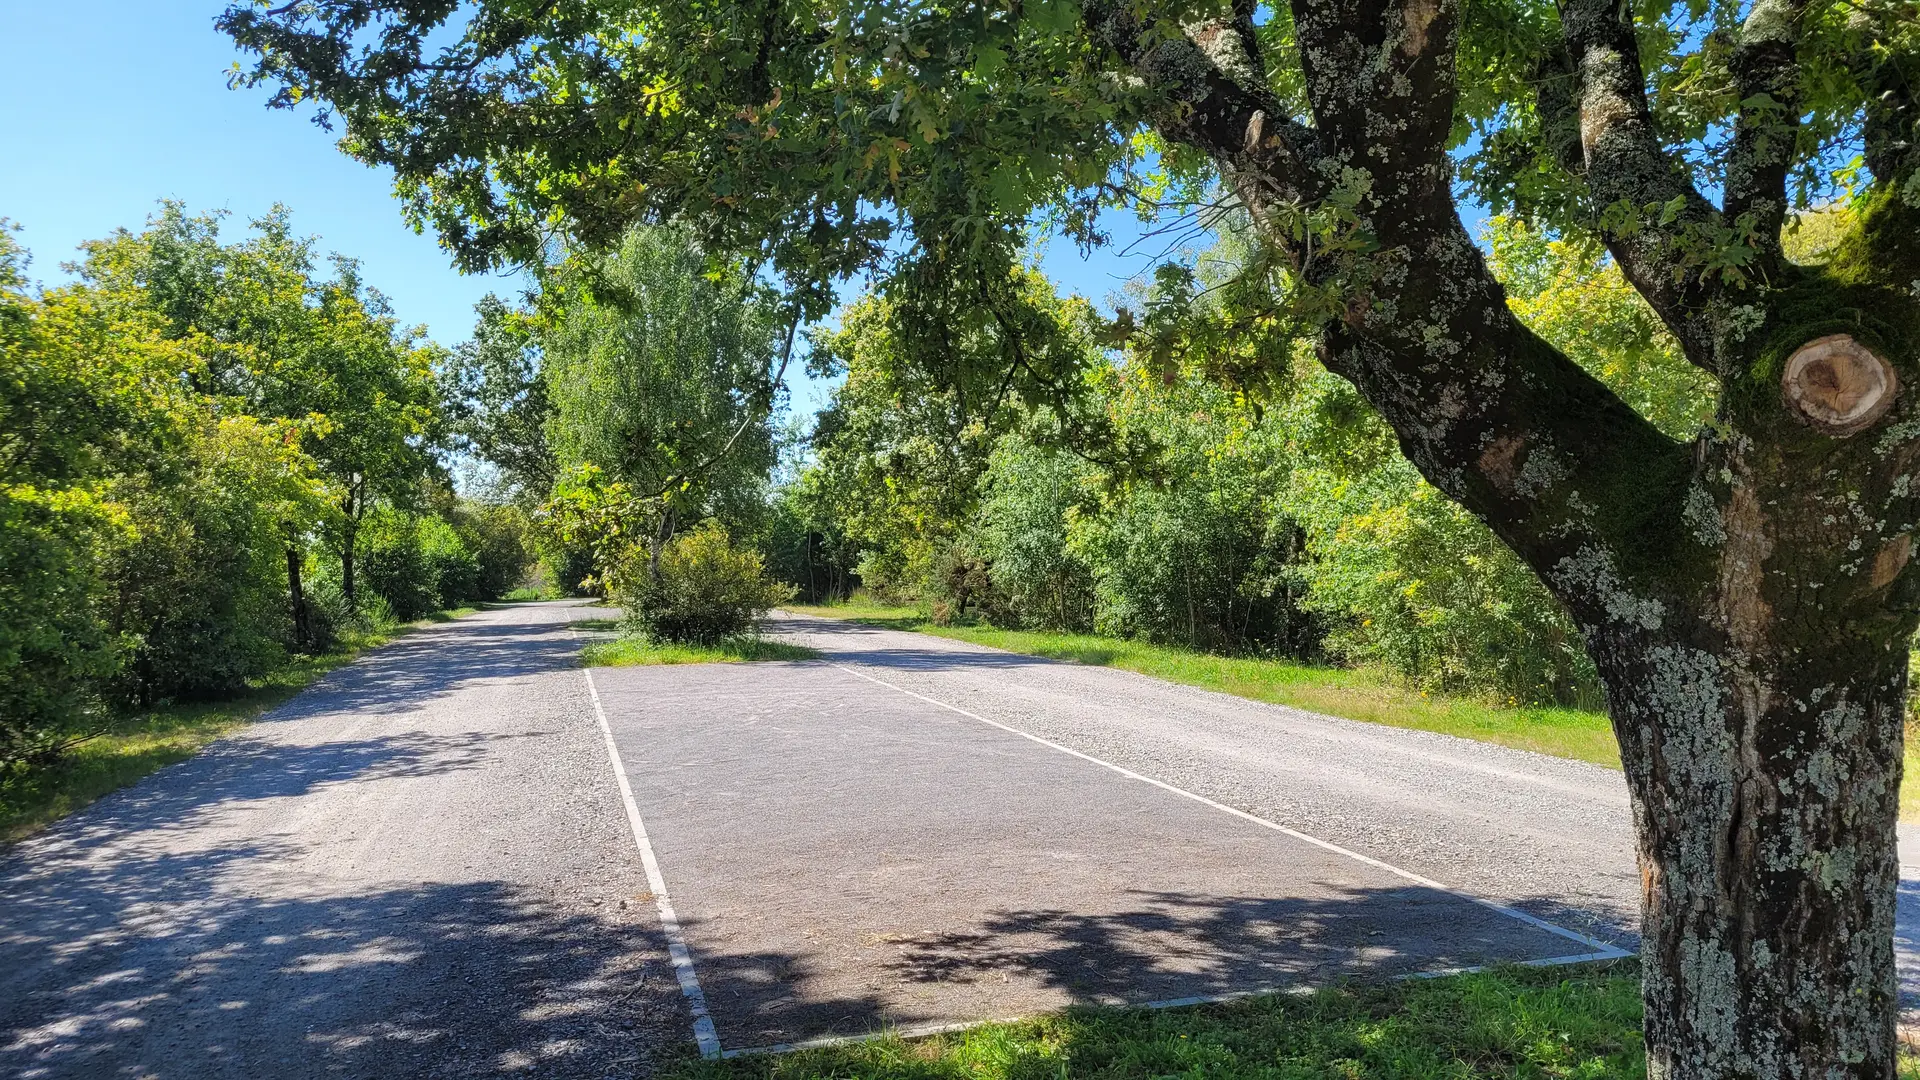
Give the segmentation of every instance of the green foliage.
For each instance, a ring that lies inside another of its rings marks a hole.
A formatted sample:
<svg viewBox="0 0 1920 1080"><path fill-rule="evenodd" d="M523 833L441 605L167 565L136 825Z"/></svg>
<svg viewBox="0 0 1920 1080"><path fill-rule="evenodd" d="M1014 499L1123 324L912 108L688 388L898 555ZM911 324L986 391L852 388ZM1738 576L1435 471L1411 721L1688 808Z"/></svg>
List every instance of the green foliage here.
<svg viewBox="0 0 1920 1080"><path fill-rule="evenodd" d="M1099 411L1109 446L1133 448L1125 457L1088 461L1049 412L963 410L960 388L938 384L902 356L887 301L871 297L848 308L841 330L821 341L823 355L848 376L814 433L814 456L776 499L814 536L843 538L844 550L859 552L862 583L884 597L926 603L941 620L977 615L1004 625L1078 629L1226 652L1264 651L1384 667L1422 688L1526 702L1595 702L1594 671L1560 607L1482 523L1441 497L1400 456L1391 434L1352 388L1302 361L1261 390L1270 407L1227 385L1202 356L1160 351L1133 339L1122 367L1083 364L1076 408ZM1613 266L1588 245L1547 240L1515 223L1496 219L1490 231L1494 262L1512 285L1514 311L1677 437L1705 422L1710 389ZM1162 283L1144 305L1151 319L1216 301ZM1233 280L1246 253L1227 243L1202 259L1203 280ZM784 579L799 582L792 560L774 561Z"/></svg>
<svg viewBox="0 0 1920 1080"><path fill-rule="evenodd" d="M336 511L322 523L342 561L342 580L351 599L355 583L352 562L359 519L377 502L411 504L434 465L429 446L439 427L438 349L421 341L419 329L402 329L383 296L366 287L353 260L334 255L332 277L319 276L313 241L294 236L284 206L252 223L252 235L232 244L221 242L221 214L190 216L180 204L169 201L141 234L122 231L89 245L79 268L83 279L102 304L125 317L157 320L161 335L195 358L188 378L194 390L224 409L295 424L300 447L330 484Z"/></svg>
<svg viewBox="0 0 1920 1080"><path fill-rule="evenodd" d="M367 515L357 537L357 558L365 589L383 600L395 618L409 621L437 608L440 601L437 570L430 558L422 536L421 521L417 515L388 508L378 508Z"/></svg>
<svg viewBox="0 0 1920 1080"><path fill-rule="evenodd" d="M793 583L800 598L811 603L843 599L850 595L857 581L858 546L849 539L822 492L817 472L807 471L775 491L753 543L765 555L768 573L777 580Z"/></svg>
<svg viewBox="0 0 1920 1080"><path fill-rule="evenodd" d="M366 589L383 600L394 618L409 622L442 607L453 607L464 601L495 598L506 590L488 591L482 556L454 524L439 516L382 507L368 513L359 534L359 553Z"/></svg>
<svg viewBox="0 0 1920 1080"><path fill-rule="evenodd" d="M153 710L247 693L295 663L289 652L323 650L379 629L396 608L412 615L517 584L527 560L524 515L503 508L446 506L426 516L395 507L426 505L437 410L433 351L398 323L349 260L335 259L332 276L316 274L311 242L293 236L278 209L238 243L221 240L218 216L193 217L166 203L147 229L87 245L77 284L46 292L28 286L25 255L0 227L0 784L28 784L86 741L141 726ZM386 596L355 607L344 588L356 521L377 504L382 526L374 541ZM307 574L309 552L329 539L343 558L333 573Z"/></svg>
<svg viewBox="0 0 1920 1080"><path fill-rule="evenodd" d="M419 539L432 582L436 608L453 606L464 600L476 599L482 597L481 580L482 568L479 556L462 533L442 517L424 515L419 522Z"/></svg>
<svg viewBox="0 0 1920 1080"><path fill-rule="evenodd" d="M123 477L111 487L115 501L125 507L135 535L109 571L113 598L107 609L109 622L138 641L120 681L123 698L141 707L168 700L206 700L236 692L283 662L291 636L285 554L288 533L321 517L327 497L287 426L243 416L206 421L191 433L176 472L163 482L151 475Z"/></svg>
<svg viewBox="0 0 1920 1080"><path fill-rule="evenodd" d="M792 598L793 589L766 578L762 556L754 551L735 548L720 524L710 520L664 544L650 563L643 548L630 549L627 561L609 581L609 596L624 609L631 627L653 640L711 646L724 639L750 633L768 610Z"/></svg>
<svg viewBox="0 0 1920 1080"><path fill-rule="evenodd" d="M1534 330L1605 383L1664 433L1679 440L1693 436L1712 414L1716 391L1711 377L1688 362L1658 318L1600 246L1594 242L1550 239L1517 220L1495 217L1486 233L1493 270L1508 287L1509 307Z"/></svg>
<svg viewBox="0 0 1920 1080"><path fill-rule="evenodd" d="M462 502L454 510L449 519L476 561L475 575L471 585L458 595L463 599L489 600L502 598L521 585L534 558L532 525L526 513L517 506L469 502Z"/></svg>
<svg viewBox="0 0 1920 1080"><path fill-rule="evenodd" d="M1050 629L1087 629L1093 622L1095 574L1068 541L1079 509L1088 500L1091 469L1064 452L1042 448L1015 434L997 443L981 482L982 490L976 535L994 586L1006 597L1007 607L1026 623Z"/></svg>
<svg viewBox="0 0 1920 1080"><path fill-rule="evenodd" d="M126 532L125 516L90 489L50 490L23 483L0 484L0 773L17 763L44 763L102 726L100 682L117 672L132 644L98 616L106 597L105 566Z"/></svg>
<svg viewBox="0 0 1920 1080"><path fill-rule="evenodd" d="M1275 498L1288 484L1293 456L1280 425L1248 407L1245 400L1195 371L1165 371L1155 359L1139 356L1100 388L1118 429L1137 432L1158 451L1148 472L1113 486L1099 513L1081 516L1072 539L1094 572L1100 599L1096 626L1106 632L1223 651L1270 650L1305 657L1317 652L1317 632L1301 610L1295 564L1306 556L1299 531Z"/></svg>
<svg viewBox="0 0 1920 1080"><path fill-rule="evenodd" d="M451 433L459 446L497 468L506 493L517 503L536 503L547 495L557 478L557 466L545 431L552 410L546 375L542 368L538 320L527 312L510 307L491 293L477 305L478 318L471 340L454 350L440 378Z"/></svg>
<svg viewBox="0 0 1920 1080"><path fill-rule="evenodd" d="M818 533L845 535L860 552L859 573L864 586L890 598L925 600L944 618L977 613L1004 624L1080 628L1233 651L1264 649L1311 654L1317 639L1300 606L1290 562L1303 556L1299 531L1281 515L1274 494L1286 477L1288 452L1274 425L1262 423L1241 397L1164 356L1138 355L1116 370L1087 333L1084 301L1056 301L1041 283L1030 283L1034 304L1052 312L1055 342L1077 341L1083 359L1065 367L1080 384L1033 412L1017 397L980 404L982 388L938 382L905 358L889 302L872 297L849 307L839 332L821 340L822 352L847 377L813 435L815 457L788 490L809 508ZM1105 452L1098 461L1077 452L1089 430L1099 430Z"/></svg>
<svg viewBox="0 0 1920 1080"><path fill-rule="evenodd" d="M561 471L592 465L685 521L715 515L738 522L758 511L762 481L773 462L772 434L768 422L784 355L778 309L767 292L733 268L717 267L678 230L638 227L605 256L577 251L545 280L540 301L543 316L538 338L551 414L545 426Z"/></svg>

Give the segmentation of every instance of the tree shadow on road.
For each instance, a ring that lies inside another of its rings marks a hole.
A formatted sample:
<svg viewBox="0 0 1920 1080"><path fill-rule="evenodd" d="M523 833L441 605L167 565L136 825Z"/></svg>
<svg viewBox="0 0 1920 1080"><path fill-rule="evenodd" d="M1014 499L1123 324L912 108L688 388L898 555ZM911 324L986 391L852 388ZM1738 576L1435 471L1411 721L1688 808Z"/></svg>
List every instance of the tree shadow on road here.
<svg viewBox="0 0 1920 1080"><path fill-rule="evenodd" d="M531 1071L543 1076L590 1077L635 1072L674 1052L686 1029L673 980L637 909L585 915L527 890L496 882L401 888L349 896L237 898L186 886L197 897L157 903L161 881L205 882L221 860L261 857L258 849L150 861L134 870L69 884L71 908L95 928L82 936L24 940L10 931L0 962L14 973L0 980L0 1074L24 1077L147 1076L157 1078L359 1076L470 1077Z"/></svg>
<svg viewBox="0 0 1920 1080"><path fill-rule="evenodd" d="M574 667L582 642L567 623L491 623L463 620L419 631L368 653L354 663L331 672L293 700L265 716L263 722L298 720L329 714L379 714L414 710L440 697L478 683L506 683L535 674Z"/></svg>
<svg viewBox="0 0 1920 1080"><path fill-rule="evenodd" d="M1410 885L1385 888L1340 888L1312 898L1131 891L1102 911L1047 908L984 911L968 926L935 930L814 938L799 948L727 949L740 928L719 923L688 922L696 963L723 1042L732 1049L941 1023L1025 1015L1076 1005L1137 1005L1326 985L1350 980L1379 981L1454 969L1590 953L1593 947L1554 935L1447 892Z"/></svg>

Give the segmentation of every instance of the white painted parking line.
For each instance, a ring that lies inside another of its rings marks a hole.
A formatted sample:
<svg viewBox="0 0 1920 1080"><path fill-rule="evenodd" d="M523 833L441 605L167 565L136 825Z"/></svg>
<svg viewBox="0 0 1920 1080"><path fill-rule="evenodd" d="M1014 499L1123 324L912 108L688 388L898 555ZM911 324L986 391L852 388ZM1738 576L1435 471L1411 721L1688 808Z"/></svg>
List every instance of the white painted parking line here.
<svg viewBox="0 0 1920 1080"><path fill-rule="evenodd" d="M1387 872L1414 883L1464 899L1541 930L1589 947L1593 952L1572 957L1551 958L1544 963L1568 963L1587 960L1619 959L1633 954L1627 950L1510 907L1445 884L1159 780L895 684L843 664L833 663L834 667L871 682L1115 772L1130 779L1145 783L1236 817Z"/></svg>
<svg viewBox="0 0 1920 1080"><path fill-rule="evenodd" d="M717 1058L723 1053L692 959L636 802L590 669L583 668L595 713L603 735L635 842L641 856L649 886L668 945L672 965L691 1014L696 1045L703 1058Z"/></svg>

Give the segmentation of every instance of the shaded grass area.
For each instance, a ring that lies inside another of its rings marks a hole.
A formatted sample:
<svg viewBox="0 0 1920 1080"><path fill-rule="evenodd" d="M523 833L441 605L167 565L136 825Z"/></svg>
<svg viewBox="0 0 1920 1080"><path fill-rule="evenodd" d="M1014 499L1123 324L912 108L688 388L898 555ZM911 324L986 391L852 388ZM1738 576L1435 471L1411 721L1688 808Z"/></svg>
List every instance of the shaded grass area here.
<svg viewBox="0 0 1920 1080"><path fill-rule="evenodd" d="M1248 1080L1305 1080L1309 1078L1628 1078L1645 1076L1638 966L1632 960L1573 968L1505 968L1481 973L1381 984L1350 984L1306 994L1269 995L1224 1004L1160 1010L1088 1008L1026 1021L991 1024L952 1034L911 1040L893 1039L773 1056L748 1056L720 1062L688 1061L674 1069L674 1080L798 1080L825 1077L883 1080L1127 1080L1166 1077Z"/></svg>
<svg viewBox="0 0 1920 1080"><path fill-rule="evenodd" d="M1170 681L1365 722L1442 733L1619 769L1618 746L1605 713L1570 708L1504 705L1467 698L1428 695L1409 688L1382 671L1294 663L1284 660L1220 656L1093 635L1004 629L980 625L938 625L917 608L888 605L860 598L846 603L824 606L788 605L788 610L882 627L930 634L1025 654L1132 671ZM1920 820L1920 740L1907 740L1901 804L1901 820Z"/></svg>
<svg viewBox="0 0 1920 1080"><path fill-rule="evenodd" d="M633 635L588 643L581 655L582 665L593 667L648 666L654 665L809 660L820 656L816 650L779 641L750 636L729 638L710 646L656 642L641 636ZM574 624L583 629L616 629L618 624L611 620L596 620Z"/></svg>
<svg viewBox="0 0 1920 1080"><path fill-rule="evenodd" d="M249 723L286 701L327 672L351 662L362 652L413 629L448 622L479 609L466 607L440 611L413 622L349 637L338 650L313 657L294 656L288 664L249 685L241 694L225 700L167 706L123 721L112 732L79 745L57 765L0 780L0 844L19 840L53 821L166 766L187 759L205 745Z"/></svg>

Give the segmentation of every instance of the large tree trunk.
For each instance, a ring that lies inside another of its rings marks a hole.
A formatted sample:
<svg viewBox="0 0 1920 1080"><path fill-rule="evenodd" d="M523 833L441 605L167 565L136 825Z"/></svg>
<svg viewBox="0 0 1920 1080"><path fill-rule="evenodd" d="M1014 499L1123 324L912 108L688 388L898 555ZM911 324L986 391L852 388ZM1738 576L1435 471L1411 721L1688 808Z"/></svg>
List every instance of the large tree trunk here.
<svg viewBox="0 0 1920 1080"><path fill-rule="evenodd" d="M1892 946L1898 869L1896 847L1906 655L1902 642L1864 654L1842 645L1847 629L1833 621L1772 628L1792 637L1785 663L1741 664L1691 642L1596 641L1632 797L1642 875L1645 1026L1651 1078L1891 1077L1894 1071L1896 994Z"/></svg>

